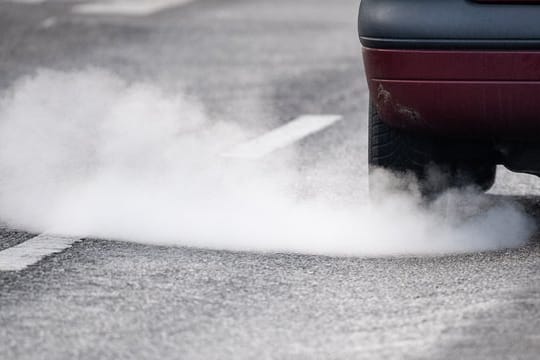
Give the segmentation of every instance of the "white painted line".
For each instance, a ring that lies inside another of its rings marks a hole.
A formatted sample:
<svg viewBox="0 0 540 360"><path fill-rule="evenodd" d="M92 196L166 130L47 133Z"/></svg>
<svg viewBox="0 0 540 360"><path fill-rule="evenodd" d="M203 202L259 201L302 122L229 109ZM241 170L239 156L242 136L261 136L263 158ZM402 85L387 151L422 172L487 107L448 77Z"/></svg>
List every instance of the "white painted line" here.
<svg viewBox="0 0 540 360"><path fill-rule="evenodd" d="M149 15L172 7L184 5L195 0L113 0L106 1L108 2L103 1L96 3L92 3L82 4L74 6L72 12L80 14L102 14L140 16Z"/></svg>
<svg viewBox="0 0 540 360"><path fill-rule="evenodd" d="M261 158L277 150L285 147L309 135L322 130L341 120L343 116L337 115L302 115L294 120L255 139L239 145L221 156L226 157L252 159L256 159Z"/></svg>
<svg viewBox="0 0 540 360"><path fill-rule="evenodd" d="M81 239L76 238L62 237L44 234L41 234L13 247L0 251L0 271L19 271L24 269L27 267L36 263L45 257L52 254L60 252L70 247Z"/></svg>

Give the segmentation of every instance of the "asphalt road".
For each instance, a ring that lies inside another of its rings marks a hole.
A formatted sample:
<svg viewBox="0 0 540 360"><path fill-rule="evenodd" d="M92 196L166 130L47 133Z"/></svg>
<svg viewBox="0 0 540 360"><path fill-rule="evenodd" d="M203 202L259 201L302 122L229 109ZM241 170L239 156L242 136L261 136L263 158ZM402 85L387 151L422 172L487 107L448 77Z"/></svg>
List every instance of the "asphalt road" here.
<svg viewBox="0 0 540 360"><path fill-rule="evenodd" d="M285 254L255 254L177 247L152 246L107 240L84 240L23 270L0 272L0 359L127 359L131 358L186 359L537 359L540 352L540 243L537 235L521 249L438 257L340 258ZM33 4L0 1L0 88L8 88L15 80L42 67L70 71L92 66L106 68L127 79L152 82L173 90L179 86L202 101L212 115L249 126L262 121L271 129L304 113L342 114L346 120L302 142L303 157L322 159L344 152L358 154L358 173L365 173L365 113L367 96L355 26L358 1L350 0L199 0L143 16L77 14L72 11L73 1L49 1ZM516 193L515 199L534 217L540 217L537 179L504 173L498 178L495 193ZM4 227L0 229L0 251L36 236Z"/></svg>

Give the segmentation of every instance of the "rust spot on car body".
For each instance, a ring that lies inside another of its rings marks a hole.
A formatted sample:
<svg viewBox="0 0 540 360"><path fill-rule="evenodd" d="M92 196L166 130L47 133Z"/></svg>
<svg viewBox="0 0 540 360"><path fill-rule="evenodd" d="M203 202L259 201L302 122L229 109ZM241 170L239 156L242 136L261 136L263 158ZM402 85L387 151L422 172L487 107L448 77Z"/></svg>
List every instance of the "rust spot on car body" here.
<svg viewBox="0 0 540 360"><path fill-rule="evenodd" d="M395 101L390 91L389 91L380 83L377 88L376 107L382 119L398 119L402 127L405 127L409 125L417 125L423 123L421 114L413 108L404 105Z"/></svg>

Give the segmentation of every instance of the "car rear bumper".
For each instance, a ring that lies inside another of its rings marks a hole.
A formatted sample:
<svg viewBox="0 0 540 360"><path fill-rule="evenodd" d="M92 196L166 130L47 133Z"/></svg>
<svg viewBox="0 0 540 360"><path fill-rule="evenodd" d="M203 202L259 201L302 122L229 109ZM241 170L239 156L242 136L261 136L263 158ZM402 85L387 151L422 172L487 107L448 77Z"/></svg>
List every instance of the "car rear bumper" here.
<svg viewBox="0 0 540 360"><path fill-rule="evenodd" d="M513 140L540 139L540 20L540 4L500 4L480 3L468 0L362 0L359 19L359 35L364 48L363 55L371 96L384 121L393 126L407 129L432 132L447 136L472 137L490 137Z"/></svg>
<svg viewBox="0 0 540 360"><path fill-rule="evenodd" d="M362 0L359 18L359 33L362 44L369 48L429 49L540 49L540 4L522 2L513 4L499 3L480 3L469 0Z"/></svg>
<svg viewBox="0 0 540 360"><path fill-rule="evenodd" d="M363 55L371 95L382 119L389 124L396 127L440 134L445 136L474 137L489 137L520 140L540 138L540 51L474 51L374 49L364 48Z"/></svg>

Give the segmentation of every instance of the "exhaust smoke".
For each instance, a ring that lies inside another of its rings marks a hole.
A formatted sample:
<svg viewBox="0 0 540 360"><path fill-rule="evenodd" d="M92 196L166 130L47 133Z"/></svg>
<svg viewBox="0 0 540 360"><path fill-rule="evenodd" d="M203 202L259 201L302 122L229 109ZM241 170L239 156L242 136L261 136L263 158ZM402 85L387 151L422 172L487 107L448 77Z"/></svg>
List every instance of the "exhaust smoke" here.
<svg viewBox="0 0 540 360"><path fill-rule="evenodd" d="M254 135L240 126L229 122L211 121L200 103L181 94L168 94L153 85L131 84L105 71L93 70L70 73L42 70L35 75L20 79L0 100L0 221L17 228L29 231L140 242L150 244L200 247L240 251L287 252L344 256L372 256L455 253L516 247L525 244L534 229L534 223L515 203L481 194L472 189L447 192L426 206L417 194L394 191L398 182L406 181L414 189L414 182L379 171L378 181L384 189L384 196L371 203L365 191L366 175L359 176L343 165L358 159L335 159L334 163L299 164L293 153L280 154L267 161L245 161L222 158L220 154ZM314 177L321 179L328 178L331 186L320 186L308 183Z"/></svg>

